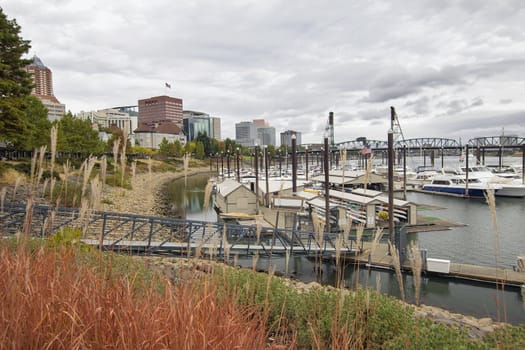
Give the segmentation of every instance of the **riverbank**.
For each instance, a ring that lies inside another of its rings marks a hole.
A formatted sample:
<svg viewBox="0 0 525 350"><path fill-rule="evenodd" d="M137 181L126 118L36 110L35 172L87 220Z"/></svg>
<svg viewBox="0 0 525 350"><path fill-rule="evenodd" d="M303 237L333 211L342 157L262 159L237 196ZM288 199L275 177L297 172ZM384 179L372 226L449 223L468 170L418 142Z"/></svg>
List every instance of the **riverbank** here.
<svg viewBox="0 0 525 350"><path fill-rule="evenodd" d="M468 338L474 340L478 340L488 335L505 326L506 324L502 322L497 322L488 317L484 318L478 318L450 312L444 309L437 307L425 305L418 306L406 303L398 301L405 306L413 309L413 314L415 318L430 320L433 323L437 325L443 325L464 331ZM189 280L202 278L203 276L214 272L217 268L221 268L225 267L235 269L237 267L232 267L215 261L166 257L144 256L134 258L145 263L147 267L157 270L174 284L178 284ZM277 278L286 286L300 293L304 293L313 290L322 290L328 293L334 293L341 291L332 286L325 286L316 282L304 283L297 280L274 276L273 278ZM343 289L347 293L352 293L351 289Z"/></svg>
<svg viewBox="0 0 525 350"><path fill-rule="evenodd" d="M185 177L184 171L177 172L147 173L136 174L131 180L131 189L127 189L119 187L105 186L103 190L101 210L144 215L153 215L162 216L166 212L165 208L167 204L164 195L164 186L170 182ZM203 168L190 168L187 173L188 176L205 173L210 173L209 168L201 167Z"/></svg>
<svg viewBox="0 0 525 350"><path fill-rule="evenodd" d="M165 201L163 197L163 189L168 182L185 177L183 173L173 173L167 173L141 174L135 177L132 182L133 190L126 190L119 188L110 188L104 195L104 199L111 198L113 204L105 204L104 210L149 215L162 215L164 209ZM455 313L451 313L446 310L436 307L426 306L416 307L416 314L430 319L437 323L441 323L467 329L469 334L474 338L481 337L485 334L492 332L498 327L499 323L495 322L489 318L482 318L480 319ZM184 265L184 259L169 258L170 263L168 267L162 267L167 260L156 260L159 258L150 258L160 262L158 267L165 272L171 269L177 269L178 264ZM201 168L199 169L191 169L187 175L192 175L209 172L208 168ZM303 288L301 282L293 281L293 285Z"/></svg>

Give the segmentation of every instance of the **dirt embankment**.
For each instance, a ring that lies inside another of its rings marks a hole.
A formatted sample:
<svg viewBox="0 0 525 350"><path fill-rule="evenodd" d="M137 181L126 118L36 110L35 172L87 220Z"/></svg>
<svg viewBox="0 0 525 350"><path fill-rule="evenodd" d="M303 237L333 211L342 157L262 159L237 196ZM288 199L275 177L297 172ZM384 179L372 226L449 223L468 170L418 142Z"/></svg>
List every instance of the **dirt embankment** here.
<svg viewBox="0 0 525 350"><path fill-rule="evenodd" d="M131 181L132 189L130 190L118 187L105 186L102 195L103 201L101 210L127 213L145 215L161 215L164 207L163 189L165 184L176 179L184 178L184 172L166 172L162 173L149 173L137 174ZM209 168L188 169L187 176L209 172Z"/></svg>

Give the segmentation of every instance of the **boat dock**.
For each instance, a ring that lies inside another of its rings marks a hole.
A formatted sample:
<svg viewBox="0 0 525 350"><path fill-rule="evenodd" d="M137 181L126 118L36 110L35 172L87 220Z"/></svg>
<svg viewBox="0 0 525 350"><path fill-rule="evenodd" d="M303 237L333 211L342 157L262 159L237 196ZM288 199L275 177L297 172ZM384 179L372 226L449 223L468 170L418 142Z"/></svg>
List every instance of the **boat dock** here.
<svg viewBox="0 0 525 350"><path fill-rule="evenodd" d="M440 275L463 279L495 283L502 283L506 285L525 286L525 272L518 272L511 269L455 263L450 262L448 272L438 272ZM371 252L372 242L363 242L363 252L346 260L353 260L357 263L365 265L366 264L381 268L393 269L393 259L388 250L388 245L384 243L380 243L375 247L373 252ZM407 271L411 270L410 264L406 263L402 267L403 270ZM443 262L448 260L439 260Z"/></svg>

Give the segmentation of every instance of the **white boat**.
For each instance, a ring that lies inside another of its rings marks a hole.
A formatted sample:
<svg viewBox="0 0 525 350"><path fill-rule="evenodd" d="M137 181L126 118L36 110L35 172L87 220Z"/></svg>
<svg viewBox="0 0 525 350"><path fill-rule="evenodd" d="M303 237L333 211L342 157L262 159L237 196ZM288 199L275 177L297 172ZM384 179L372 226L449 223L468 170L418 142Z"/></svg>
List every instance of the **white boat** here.
<svg viewBox="0 0 525 350"><path fill-rule="evenodd" d="M426 191L438 193L458 195L459 196L483 198L488 190L490 189L494 190L496 196L502 188L502 186L498 184L490 184L473 177L468 179L468 187L465 176L459 175L454 175L444 174L434 176L431 183L423 185L422 189Z"/></svg>
<svg viewBox="0 0 525 350"><path fill-rule="evenodd" d="M477 178L481 181L488 184L494 184L501 185L502 188L496 192L496 195L502 197L515 197L520 198L525 197L525 186L520 179L512 177L502 177L497 174L493 173L487 166L475 166L469 167L469 179L472 175L472 177ZM466 166L461 168L462 173L466 173Z"/></svg>

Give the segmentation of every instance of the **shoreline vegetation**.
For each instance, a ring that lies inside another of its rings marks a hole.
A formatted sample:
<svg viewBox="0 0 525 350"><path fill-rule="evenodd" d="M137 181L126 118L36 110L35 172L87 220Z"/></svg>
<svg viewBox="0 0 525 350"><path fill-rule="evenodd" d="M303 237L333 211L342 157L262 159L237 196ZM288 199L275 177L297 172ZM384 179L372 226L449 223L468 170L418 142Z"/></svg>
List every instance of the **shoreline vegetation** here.
<svg viewBox="0 0 525 350"><path fill-rule="evenodd" d="M42 348L98 347L111 344L119 348L258 348L406 349L463 348L468 349L525 348L525 327L496 322L489 318L480 319L453 313L434 307L409 305L399 300L359 286L343 289L311 283L307 284L248 269L240 269L202 258L128 257L110 253L103 253L78 243L83 231L73 228L68 228L45 240L32 240L21 231L16 239L4 239L0 245L0 278L6 282L0 289L1 310L5 310L1 322L0 343L9 348ZM150 163L137 172L137 164L121 171L120 187L115 185L119 181L103 179L105 184L96 197L98 209L159 216L163 185L180 177L210 171L204 163L182 168ZM42 174L32 170L25 190L18 189L30 197L39 191L45 194L47 186L59 186L52 182L37 190ZM0 185L2 200L14 194L24 181L18 178L7 186ZM103 160L96 175L87 174L87 179L96 183L106 170ZM59 177L68 180L68 171L65 166ZM6 170L1 168L0 178L5 180ZM79 184L82 172L81 167L77 175ZM120 175L115 165L114 176Z"/></svg>

